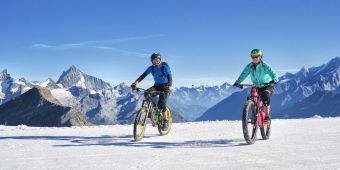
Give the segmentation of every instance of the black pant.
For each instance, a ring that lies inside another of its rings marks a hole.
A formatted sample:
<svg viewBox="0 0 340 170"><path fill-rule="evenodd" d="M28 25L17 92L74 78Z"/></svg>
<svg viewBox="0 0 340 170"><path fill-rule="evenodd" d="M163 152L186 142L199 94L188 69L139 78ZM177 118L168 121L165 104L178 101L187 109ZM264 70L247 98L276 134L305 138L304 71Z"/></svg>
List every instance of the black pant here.
<svg viewBox="0 0 340 170"><path fill-rule="evenodd" d="M160 93L157 107L164 112L166 111L166 106L167 98L169 95L169 88L167 84L162 84L164 85L155 85L151 87L145 91L145 95L154 93L154 91L159 91L164 93ZM152 97L154 97L153 95Z"/></svg>
<svg viewBox="0 0 340 170"><path fill-rule="evenodd" d="M274 90L274 87L271 85L267 86L266 86L258 89L258 91L263 102L264 106L269 106L270 104L270 97L271 97Z"/></svg>

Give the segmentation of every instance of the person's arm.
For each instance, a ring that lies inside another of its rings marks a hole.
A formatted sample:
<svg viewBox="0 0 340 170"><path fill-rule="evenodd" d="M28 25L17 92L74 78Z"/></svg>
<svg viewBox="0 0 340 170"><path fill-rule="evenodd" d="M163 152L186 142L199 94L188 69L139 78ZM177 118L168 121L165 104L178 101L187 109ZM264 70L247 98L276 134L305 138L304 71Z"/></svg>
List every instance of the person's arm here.
<svg viewBox="0 0 340 170"><path fill-rule="evenodd" d="M267 69L265 70L268 70L269 75L270 75L274 82L275 83L277 83L279 80L277 73L275 72L269 64L266 64Z"/></svg>
<svg viewBox="0 0 340 170"><path fill-rule="evenodd" d="M139 83L140 82L148 75L144 72L143 74L139 76L137 80L135 82Z"/></svg>
<svg viewBox="0 0 340 170"><path fill-rule="evenodd" d="M169 89L170 91L173 83L173 80L171 72L169 67L167 66L165 66L165 72L167 76Z"/></svg>
<svg viewBox="0 0 340 170"><path fill-rule="evenodd" d="M251 67L250 69L249 63L244 69L239 77L236 81L235 84L239 84L244 81L251 72Z"/></svg>
<svg viewBox="0 0 340 170"><path fill-rule="evenodd" d="M171 87L172 87L172 81L173 83L172 75L171 74L167 76L168 78L168 86Z"/></svg>
<svg viewBox="0 0 340 170"><path fill-rule="evenodd" d="M133 86L133 88L137 86L137 84L143 80L147 75L151 73L152 69L152 66L148 67L146 71L140 76L138 78L131 86L132 88Z"/></svg>

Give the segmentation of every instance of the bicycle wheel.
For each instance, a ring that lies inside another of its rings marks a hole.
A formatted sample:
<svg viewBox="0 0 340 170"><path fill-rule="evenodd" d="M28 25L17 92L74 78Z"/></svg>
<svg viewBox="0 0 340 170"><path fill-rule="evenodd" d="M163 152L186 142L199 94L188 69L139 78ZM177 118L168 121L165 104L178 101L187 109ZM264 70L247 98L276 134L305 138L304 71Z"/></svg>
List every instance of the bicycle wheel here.
<svg viewBox="0 0 340 170"><path fill-rule="evenodd" d="M135 141L140 141L143 137L145 132L146 126L147 113L145 108L141 108L138 112L135 119L134 123L133 134Z"/></svg>
<svg viewBox="0 0 340 170"><path fill-rule="evenodd" d="M261 135L263 140L268 140L270 136L271 128L271 119L269 119L269 123L270 122L268 125L264 125L261 129L260 127Z"/></svg>
<svg viewBox="0 0 340 170"><path fill-rule="evenodd" d="M243 130L244 138L246 140L247 144L254 144L257 138L257 127L258 129L257 122L256 111L257 111L256 107L253 101L252 100L248 100L245 104L243 110L242 122L242 126Z"/></svg>
<svg viewBox="0 0 340 170"><path fill-rule="evenodd" d="M167 135L170 131L172 123L172 114L170 109L168 106L166 107L168 114L168 128L165 130L162 129L163 125L163 123L164 122L158 121L158 130L161 135Z"/></svg>

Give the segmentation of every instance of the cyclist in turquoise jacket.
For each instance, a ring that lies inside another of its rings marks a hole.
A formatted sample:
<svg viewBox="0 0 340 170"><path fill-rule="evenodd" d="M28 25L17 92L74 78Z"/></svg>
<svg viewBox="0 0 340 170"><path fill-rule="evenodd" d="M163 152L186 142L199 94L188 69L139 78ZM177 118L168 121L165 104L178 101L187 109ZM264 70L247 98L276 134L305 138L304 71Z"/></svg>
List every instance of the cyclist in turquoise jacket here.
<svg viewBox="0 0 340 170"><path fill-rule="evenodd" d="M266 115L265 118L265 123L269 123L270 117L269 119L270 107L270 98L274 90L274 86L278 81L278 76L274 70L266 63L262 61L263 55L262 51L259 49L253 49L250 54L252 59L252 62L246 66L239 77L234 84L235 87L244 88L239 84L243 81L250 75L252 80L253 84L258 87L264 106L264 111ZM267 86L262 86L265 84L270 84Z"/></svg>

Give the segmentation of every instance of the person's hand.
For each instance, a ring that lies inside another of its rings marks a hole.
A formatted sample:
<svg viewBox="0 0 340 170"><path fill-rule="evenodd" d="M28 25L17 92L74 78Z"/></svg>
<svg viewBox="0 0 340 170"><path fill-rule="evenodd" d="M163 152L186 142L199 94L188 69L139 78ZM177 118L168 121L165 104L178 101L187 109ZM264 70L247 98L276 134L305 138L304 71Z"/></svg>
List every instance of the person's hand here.
<svg viewBox="0 0 340 170"><path fill-rule="evenodd" d="M166 86L166 90L168 90L170 92L172 90L172 86Z"/></svg>
<svg viewBox="0 0 340 170"><path fill-rule="evenodd" d="M273 80L272 80L268 83L272 86L275 86L273 85L277 83Z"/></svg>
<svg viewBox="0 0 340 170"><path fill-rule="evenodd" d="M243 86L238 83L234 83L233 86L238 88L243 89Z"/></svg>
<svg viewBox="0 0 340 170"><path fill-rule="evenodd" d="M134 90L136 90L138 82L135 82L131 84L131 88Z"/></svg>

